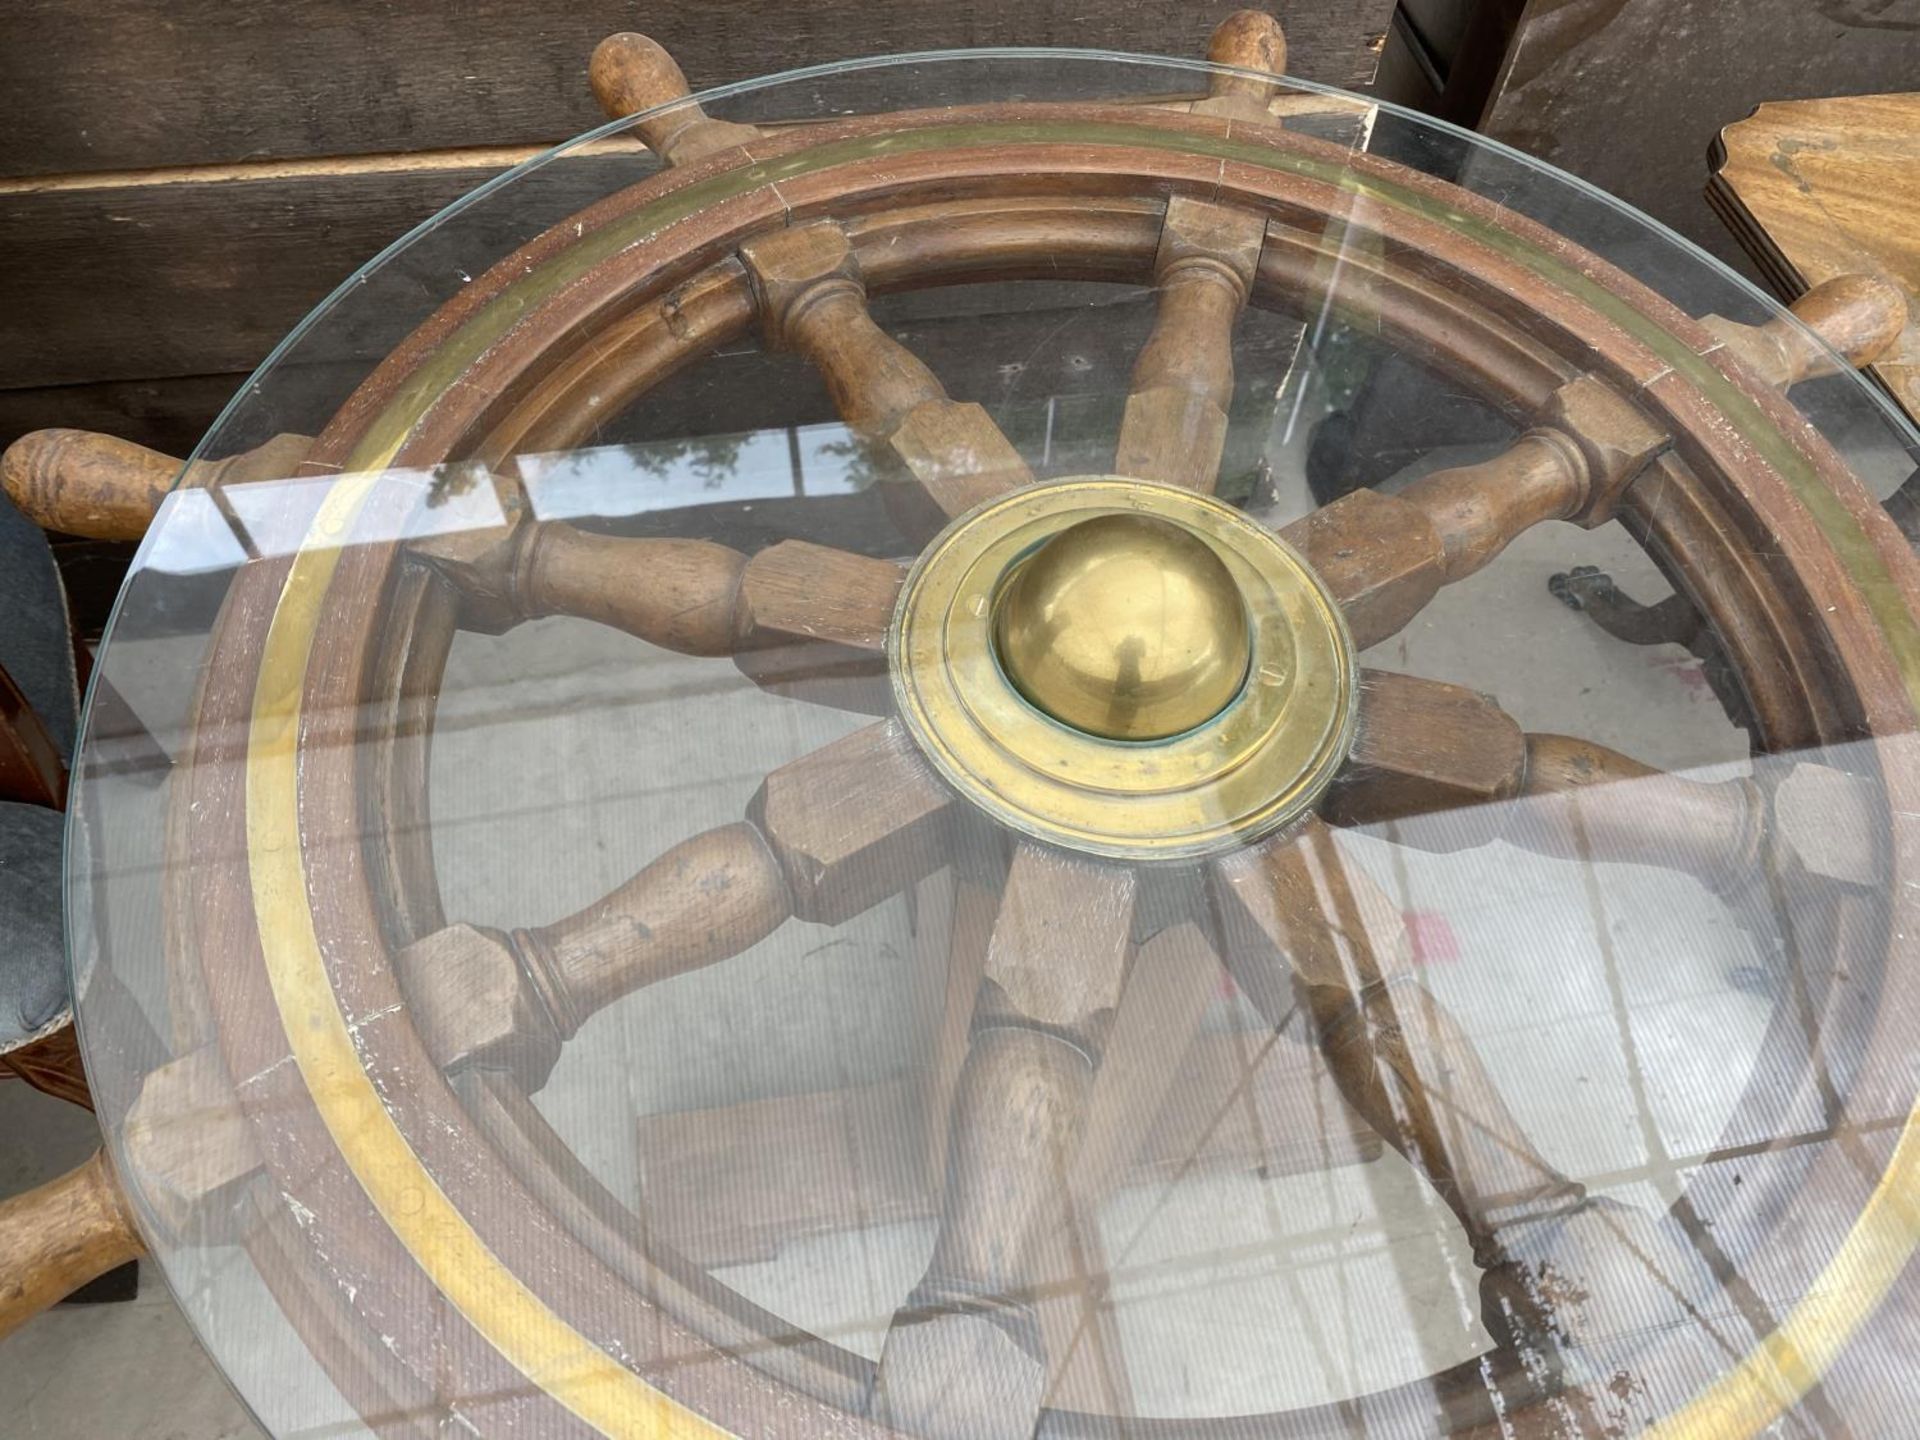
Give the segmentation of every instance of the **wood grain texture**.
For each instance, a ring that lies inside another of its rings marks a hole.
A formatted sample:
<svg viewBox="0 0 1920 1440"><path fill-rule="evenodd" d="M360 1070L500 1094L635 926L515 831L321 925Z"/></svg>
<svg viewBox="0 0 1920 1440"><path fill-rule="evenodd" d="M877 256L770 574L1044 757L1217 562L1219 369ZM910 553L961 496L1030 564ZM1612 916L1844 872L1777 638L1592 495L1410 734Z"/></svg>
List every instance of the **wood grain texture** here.
<svg viewBox="0 0 1920 1440"><path fill-rule="evenodd" d="M727 959L757 943L793 913L786 880L766 840L752 824L738 823L705 832L666 850L619 888L570 916L545 925L505 932L464 923L451 924L405 946L393 959L415 1025L435 1063L445 1071L476 1063L509 1067L532 1089L544 1082L564 1042L596 1011L639 988Z"/></svg>
<svg viewBox="0 0 1920 1440"><path fill-rule="evenodd" d="M1368 669L1362 676L1361 717L1350 766L1330 788L1323 814L1336 825L1368 825L1414 821L1393 831L1398 840L1425 848L1448 849L1500 839L1550 856L1580 861L1652 864L1692 874L1719 889L1755 879L1768 827L1768 808L1755 782L1742 778L1707 782L1669 774L1587 739L1523 731L1492 697L1441 682ZM1850 833L1861 834L1858 800L1844 787L1816 788L1823 771L1814 766L1802 784L1854 818ZM1868 868L1856 856L1835 864L1856 875Z"/></svg>
<svg viewBox="0 0 1920 1440"><path fill-rule="evenodd" d="M1094 1069L1088 1053L1053 1032L1013 1025L977 1030L957 1087L939 1232L927 1271L894 1318L881 1353L872 1413L897 1429L938 1437L976 1436L1004 1440L1030 1435L1044 1398L1049 1365L1035 1307L1036 1252L1072 1227L1070 1176Z"/></svg>
<svg viewBox="0 0 1920 1440"><path fill-rule="evenodd" d="M588 55L598 41L639 21L701 89L794 67L887 53L1003 45L1081 46L1198 57L1221 10L1156 0L1125 8L1091 8L1061 0L966 0L944 7L838 0L790 8L727 0L686 11L664 8L641 12L621 0L530 7L494 0L458 7L267 0L237 25L230 10L201 0L171 0L163 7L121 0L80 7L54 0L10 5L0 23L0 88L36 101L21 108L0 149L0 176L218 163L243 159L383 153L478 144L546 144L589 129L601 119L584 79ZM1392 7L1388 0L1293 0L1285 14L1291 73L1311 80L1352 87L1370 79ZM102 96L112 96L120 123L98 124ZM902 101L876 86L875 100Z"/></svg>
<svg viewBox="0 0 1920 1440"><path fill-rule="evenodd" d="M217 1228L222 1210L238 1199L247 1181L259 1172L260 1154L216 1046L209 1043L147 1073L124 1119L121 1155L132 1190L170 1235L183 1240L231 1239Z"/></svg>
<svg viewBox="0 0 1920 1440"><path fill-rule="evenodd" d="M1257 213L1176 196L1169 200L1155 265L1158 309L1155 326L1135 365L1116 450L1113 472L1209 492L1214 489L1234 391L1233 337L1235 322L1246 302L1265 235L1266 219Z"/></svg>
<svg viewBox="0 0 1920 1440"><path fill-rule="evenodd" d="M1765 835L1767 809L1754 783L1745 779L1705 782L1668 774L1591 741L1549 734L1528 734L1526 777L1505 838L1546 854L1582 860L1654 864L1691 873L1712 887L1725 888L1753 877Z"/></svg>
<svg viewBox="0 0 1920 1440"><path fill-rule="evenodd" d="M1226 961L1250 998L1275 1023L1303 1007L1346 1098L1385 1140L1422 1168L1478 1243L1490 1236L1495 1207L1572 1194L1572 1186L1539 1154L1485 1071L1468 1036L1416 978L1411 941L1398 908L1366 871L1343 853L1337 836L1315 822L1297 837L1271 841L1212 864L1214 895L1227 943Z"/></svg>
<svg viewBox="0 0 1920 1440"><path fill-rule="evenodd" d="M406 231L537 150L488 148L422 155L304 162L284 166L73 178L0 190L0 389L138 381L250 371L292 327L342 281ZM582 206L658 168L656 159L624 141L563 158L517 183L513 204L482 205L462 222L462 255L440 261L428 246L414 258L426 268L407 283L391 277L405 304L365 306L352 336L323 330L301 352L317 387L333 363L356 362L333 404L420 319L417 280L457 286L453 265L472 265L474 255L500 254ZM329 406L298 420L318 428ZM39 424L76 422L49 414Z"/></svg>
<svg viewBox="0 0 1920 1440"><path fill-rule="evenodd" d="M10 444L0 458L0 484L14 504L43 529L94 539L138 541L181 471L181 461L109 435L65 429L38 430Z"/></svg>
<svg viewBox="0 0 1920 1440"><path fill-rule="evenodd" d="M1483 805L1514 795L1524 780L1527 758L1525 738L1518 724L1489 697L1461 686L1380 670L1364 670L1361 675L1359 723L1348 763L1323 801L1322 813L1335 824L1374 824L1411 815L1453 811Z"/></svg>
<svg viewBox="0 0 1920 1440"><path fill-rule="evenodd" d="M735 652L737 667L759 685L779 693L869 712L886 713L892 705L886 682L885 642L905 570L897 564L799 540L784 540L757 553L744 569L735 606Z"/></svg>
<svg viewBox="0 0 1920 1440"><path fill-rule="evenodd" d="M1872 275L1899 287L1908 300L1906 321L1892 349L1875 363L1874 372L1912 419L1920 423L1920 242L1912 218L1920 199L1920 94L1905 93L1792 100L1767 99L1749 117L1721 129L1713 142L1707 199L1778 295L1791 300L1830 281L1857 274ZM1920 72L1920 56L1908 76Z"/></svg>
<svg viewBox="0 0 1920 1440"><path fill-rule="evenodd" d="M1033 481L1025 462L979 404L954 402L926 364L876 325L868 310L861 270L844 229L830 221L785 229L743 244L739 252L751 275L769 344L800 351L820 370L841 416L857 435L891 454L913 474L947 515L957 515L996 495Z"/></svg>
<svg viewBox="0 0 1920 1440"><path fill-rule="evenodd" d="M1591 527L1611 518L1624 491L1669 444L1667 433L1638 408L1592 377L1580 377L1554 389L1538 412L1539 423L1490 460L1430 472L1391 495L1365 489L1352 492L1283 528L1282 535L1304 555L1344 608L1357 646L1364 649L1401 630L1442 587L1487 567L1523 531L1552 519L1571 520Z"/></svg>
<svg viewBox="0 0 1920 1440"><path fill-rule="evenodd" d="M645 1203L654 1235L698 1266L722 1266L771 1259L791 1240L878 1222L937 1216L946 1149L927 1161L919 1095L908 1080L773 1098L723 1108L645 1115L636 1123ZM1188 1049L1168 1086L1168 1103L1155 1114L1131 1117L1136 1144L1129 1159L1107 1177L1109 1187L1166 1185L1192 1174L1304 1175L1363 1162L1380 1154L1380 1139L1346 1107L1314 1048L1238 1031L1204 1031Z"/></svg>
<svg viewBox="0 0 1920 1440"><path fill-rule="evenodd" d="M98 1152L89 1160L64 1176L0 1203L0 1339L83 1284L146 1252L104 1152Z"/></svg>
<svg viewBox="0 0 1920 1440"><path fill-rule="evenodd" d="M669 111L635 123L632 132L671 164L682 164L757 138L760 132L751 126L715 119L689 97L688 80L671 55L651 38L627 31L606 37L594 50L588 65L589 82L600 107L609 118L622 118L681 101Z"/></svg>
<svg viewBox="0 0 1920 1440"><path fill-rule="evenodd" d="M1016 847L986 959L985 976L996 988L987 1009L998 1019L1044 1026L1074 1034L1097 1048L1096 1020L1117 1007L1132 955L1131 935L1138 883L1133 871L1025 841Z"/></svg>
<svg viewBox="0 0 1920 1440"><path fill-rule="evenodd" d="M519 943L537 948L566 1000L566 1013L583 1018L630 991L738 954L772 932L792 912L792 902L768 841L752 825L741 823L712 830L669 849L614 892L568 918L515 935Z"/></svg>
<svg viewBox="0 0 1920 1440"><path fill-rule="evenodd" d="M1068 1342L1076 1330L1069 1315L1047 1324L1045 1294L1062 1286L1084 1289L1082 1266L1091 1231L1076 1244L1075 1174L1099 1061L1098 1039L1118 999L1134 952L1132 933L1136 880L1132 872L1022 842L1016 849L988 948L981 1006L955 1092L939 1233L928 1269L889 1330L876 1383L876 1415L921 1434L1018 1436L1030 1433L1051 1376L1066 1366L1068 1355L1049 1349L1049 1336Z"/></svg>
<svg viewBox="0 0 1920 1440"><path fill-rule="evenodd" d="M836 925L905 889L946 863L949 845L946 823L954 796L927 765L898 720L886 720L857 731L769 774L748 809L778 858L799 919Z"/></svg>
<svg viewBox="0 0 1920 1440"><path fill-rule="evenodd" d="M741 579L748 567L746 557L727 547L703 541L627 539L588 533L567 525L549 523L535 528L525 557L523 591L526 615L567 615L594 620L679 653L708 656L731 654L736 644L736 618Z"/></svg>
<svg viewBox="0 0 1920 1440"><path fill-rule="evenodd" d="M1798 0L1753 0L1734 6L1719 0L1525 0L1483 114L1457 117L1483 132L1569 171L1666 223L1739 269L1751 264L1702 199L1703 157L1720 128L1766 102L1908 88L1920 69L1920 9L1910 1L1811 4Z"/></svg>
<svg viewBox="0 0 1920 1440"><path fill-rule="evenodd" d="M1837 276L1800 295L1790 306L1795 321L1779 315L1759 325L1748 325L1712 315L1703 322L1737 358L1771 384L1787 388L1803 380L1837 372L1845 366L1864 367L1894 352L1907 322L1908 302L1902 290L1890 280L1865 273Z"/></svg>

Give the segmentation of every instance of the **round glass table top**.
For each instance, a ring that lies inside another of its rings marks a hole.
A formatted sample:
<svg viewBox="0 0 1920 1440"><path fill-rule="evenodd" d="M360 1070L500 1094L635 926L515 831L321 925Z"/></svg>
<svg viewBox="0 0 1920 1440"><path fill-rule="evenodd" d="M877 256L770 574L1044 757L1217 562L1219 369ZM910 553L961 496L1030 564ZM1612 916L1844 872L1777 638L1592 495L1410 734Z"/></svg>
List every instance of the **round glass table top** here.
<svg viewBox="0 0 1920 1440"><path fill-rule="evenodd" d="M1250 71L1086 52L936 54L798 73L652 109L507 173L371 261L288 338L209 433L143 544L102 653L73 791L67 902L82 1045L116 1168L156 1261L219 1366L274 1435L956 1436L1829 1436L1903 1433L1915 1379L1915 878L1920 565L1881 505L1916 471L1916 436L1812 331L1659 226L1518 154L1387 106ZM628 108L672 97L672 67L631 36L602 47L595 78ZM1840 288L1802 310L1844 349L1877 297Z"/></svg>

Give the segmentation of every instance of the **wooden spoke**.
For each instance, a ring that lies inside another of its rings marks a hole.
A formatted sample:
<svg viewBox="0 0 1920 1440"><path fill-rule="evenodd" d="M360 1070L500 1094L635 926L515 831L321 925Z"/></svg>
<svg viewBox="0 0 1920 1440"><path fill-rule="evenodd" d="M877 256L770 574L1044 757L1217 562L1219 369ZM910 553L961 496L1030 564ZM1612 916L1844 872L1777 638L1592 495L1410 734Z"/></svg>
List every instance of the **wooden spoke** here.
<svg viewBox="0 0 1920 1440"><path fill-rule="evenodd" d="M1496 1337L1515 1343L1547 1334L1551 1305L1517 1278L1494 1234L1509 1216L1578 1201L1584 1192L1542 1156L1509 1111L1463 1029L1418 980L1405 923L1388 895L1342 852L1334 834L1315 821L1298 836L1278 839L1213 863L1211 882L1229 968L1255 1005L1277 1027L1304 1009L1342 1094L1379 1135L1423 1171L1465 1229L1483 1269L1482 1317Z"/></svg>
<svg viewBox="0 0 1920 1440"><path fill-rule="evenodd" d="M788 228L747 242L739 252L752 277L769 344L805 354L823 374L841 416L858 436L890 453L915 476L945 513L952 516L1033 479L1017 451L979 405L951 401L930 369L877 326L869 314L859 266L842 228L828 221Z"/></svg>
<svg viewBox="0 0 1920 1440"><path fill-rule="evenodd" d="M1456 812L1514 797L1526 776L1526 739L1517 722L1489 696L1467 688L1388 671L1364 669L1360 681L1360 723L1347 764L1323 801L1322 814L1337 825L1366 825L1439 812ZM1479 826L1463 844L1491 837L1492 816L1481 821L1470 815L1461 818L1462 826Z"/></svg>
<svg viewBox="0 0 1920 1440"><path fill-rule="evenodd" d="M900 1430L931 1436L1027 1437L1047 1389L1049 1366L1035 1291L1047 1250L1072 1226L1073 1171L1085 1126L1103 1032L1119 1000L1131 957L1136 880L1130 872L1023 843L1016 852L991 940L973 1039L956 1090L940 1229L928 1271L889 1329L873 1398L876 1415Z"/></svg>
<svg viewBox="0 0 1920 1440"><path fill-rule="evenodd" d="M662 46L644 35L619 32L598 44L589 62L589 83L605 114L616 119L655 109L681 99L687 101L662 114L636 123L635 130L644 143L670 164L682 165L709 155L760 138L756 127L714 119L688 97L690 88L679 66Z"/></svg>
<svg viewBox="0 0 1920 1440"><path fill-rule="evenodd" d="M1522 531L1545 520L1561 519L1591 526L1610 518L1621 493L1667 445L1667 436L1630 404L1595 379L1571 381L1552 396L1538 426L1497 457L1482 463L1433 472L1392 495L1359 490L1291 524L1281 534L1303 553L1343 605L1357 645L1364 649L1396 633L1445 585L1485 567Z"/></svg>
<svg viewBox="0 0 1920 1440"><path fill-rule="evenodd" d="M1594 742L1558 735L1527 733L1489 697L1458 686L1369 670L1362 679L1362 721L1348 768L1332 787L1322 811L1334 824L1369 824L1431 815L1433 822L1399 832L1413 843L1446 848L1500 838L1547 855L1573 859L1653 864L1689 872L1719 890L1735 886L1753 875L1767 828L1767 806L1757 786L1747 778L1704 783L1662 772Z"/></svg>
<svg viewBox="0 0 1920 1440"><path fill-rule="evenodd" d="M1231 339L1236 319L1244 307L1265 235L1265 217L1253 212L1177 196L1169 201L1155 265L1159 305L1155 326L1136 363L1116 451L1115 472L1211 492L1225 442L1234 376Z"/></svg>
<svg viewBox="0 0 1920 1440"><path fill-rule="evenodd" d="M868 726L770 774L748 809L778 857L798 919L829 925L842 923L939 869L949 858L948 822L954 795L936 776L896 719Z"/></svg>
<svg viewBox="0 0 1920 1440"><path fill-rule="evenodd" d="M946 861L945 815L952 799L893 721L855 732L770 775L750 806L751 821L716 828L670 849L609 895L557 923L509 932L455 923L406 946L394 962L428 1051L443 1068L479 1064L513 1068L531 1090L546 1078L563 1042L593 1013L636 989L718 962L754 945L790 916L830 924L841 922L924 877Z"/></svg>
<svg viewBox="0 0 1920 1440"><path fill-rule="evenodd" d="M415 1024L435 1062L445 1069L474 1064L513 1069L530 1091L545 1081L564 1041L595 1011L632 990L728 958L762 939L792 913L792 903L779 862L764 837L752 824L738 823L704 833L672 848L603 899L552 925L508 932L457 922L405 946L394 961Z"/></svg>
<svg viewBox="0 0 1920 1440"><path fill-rule="evenodd" d="M782 541L750 558L725 546L699 540L612 537L585 532L560 522L527 522L509 503L504 524L423 538L412 548L461 590L463 626L497 633L532 617L566 615L595 620L681 654L734 657L744 673L767 688L814 698L880 704L880 696L837 693L831 682L883 676L886 633L904 573L900 565L802 541Z"/></svg>
<svg viewBox="0 0 1920 1440"><path fill-rule="evenodd" d="M1787 387L1806 379L1837 372L1841 363L1859 368L1872 364L1896 344L1907 322L1907 303L1898 287L1871 274L1840 275L1811 289L1790 305L1793 321L1780 316L1754 327L1713 315L1702 322L1734 356L1772 385Z"/></svg>

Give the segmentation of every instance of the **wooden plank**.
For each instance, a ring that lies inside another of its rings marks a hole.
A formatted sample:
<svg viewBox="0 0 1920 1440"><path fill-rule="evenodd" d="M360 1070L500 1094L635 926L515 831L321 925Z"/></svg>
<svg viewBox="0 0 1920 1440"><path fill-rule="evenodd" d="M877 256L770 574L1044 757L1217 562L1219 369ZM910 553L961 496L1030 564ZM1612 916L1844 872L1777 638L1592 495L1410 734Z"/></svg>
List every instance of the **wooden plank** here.
<svg viewBox="0 0 1920 1440"><path fill-rule="evenodd" d="M651 1115L639 1120L639 1165L650 1232L702 1267L769 1258L787 1241L806 1235L937 1215L939 1164L928 1159L921 1082L905 1077L873 1086L758 1100L723 1109ZM1117 1172L1120 1185L1173 1184L1190 1172L1306 1173L1374 1158L1382 1143L1343 1103L1318 1052L1289 1039L1251 1032L1219 1031L1203 1034L1189 1050L1140 1148Z"/></svg>
<svg viewBox="0 0 1920 1440"><path fill-rule="evenodd" d="M433 155L402 165L361 160L4 188L0 196L0 390L249 370L331 290L403 233L516 161L519 151ZM657 168L645 153L614 142L527 175L508 200L479 205L460 220L451 247L426 241L371 279L350 327L324 327L297 355L305 363L379 359L423 316L422 291L445 298L461 284L454 269L498 257L597 197L642 178ZM367 303L386 291L393 303Z"/></svg>
<svg viewBox="0 0 1920 1440"><path fill-rule="evenodd" d="M1920 0L1813 5L1801 0L1627 0L1598 4L1528 0L1479 126L1484 132L1560 166L1640 208L1749 274L1752 264L1714 217L1702 197L1703 157L1718 130L1767 101L1900 89L1920 75Z"/></svg>
<svg viewBox="0 0 1920 1440"><path fill-rule="evenodd" d="M0 175L45 174L507 144L548 144L602 123L584 78L587 58L600 38L641 27L672 51L695 86L708 88L784 69L891 52L1010 45L1095 47L1199 58L1223 9L1170 0L1143 0L1130 6L1090 6L1070 0L962 0L944 6L840 0L784 5L738 0L638 9L626 0L529 5L507 0L414 4L399 0L263 0L239 9L216 0L16 0L0 10L0 93L16 100L0 133ZM1349 87L1369 81L1393 0L1289 0L1285 17L1292 74ZM849 100L899 105L944 103L928 75L870 72L846 82Z"/></svg>
<svg viewBox="0 0 1920 1440"><path fill-rule="evenodd" d="M1871 370L1909 415L1920 422L1920 234L1913 220L1920 203L1920 94L1909 93L1762 104L1751 117L1726 127L1715 142L1707 198L1783 299L1793 300L1811 287L1850 273L1876 275L1898 286L1908 298L1907 327L1891 354Z"/></svg>

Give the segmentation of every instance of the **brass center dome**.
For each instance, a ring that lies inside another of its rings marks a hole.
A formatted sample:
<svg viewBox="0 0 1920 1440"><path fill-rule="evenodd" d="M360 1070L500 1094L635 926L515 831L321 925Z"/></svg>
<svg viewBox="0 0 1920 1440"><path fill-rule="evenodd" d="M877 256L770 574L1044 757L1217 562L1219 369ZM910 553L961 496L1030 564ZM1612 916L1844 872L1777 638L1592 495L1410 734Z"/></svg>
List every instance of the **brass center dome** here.
<svg viewBox="0 0 1920 1440"><path fill-rule="evenodd" d="M995 599L994 647L1008 679L1030 703L1068 727L1109 739L1151 742L1182 734L1216 717L1239 692L1248 674L1251 646L1246 606L1231 571L1214 548L1187 528L1149 515L1106 514L1070 526L1051 537L1013 571Z"/></svg>

